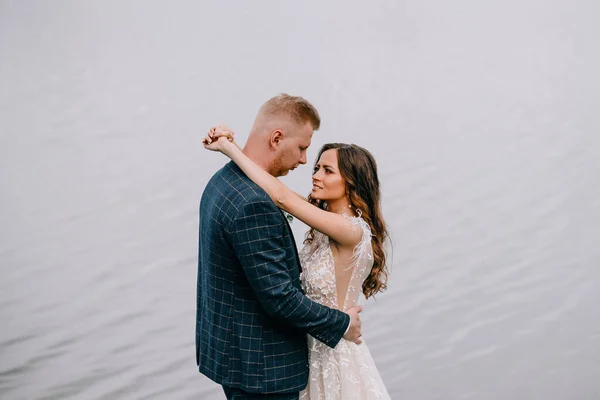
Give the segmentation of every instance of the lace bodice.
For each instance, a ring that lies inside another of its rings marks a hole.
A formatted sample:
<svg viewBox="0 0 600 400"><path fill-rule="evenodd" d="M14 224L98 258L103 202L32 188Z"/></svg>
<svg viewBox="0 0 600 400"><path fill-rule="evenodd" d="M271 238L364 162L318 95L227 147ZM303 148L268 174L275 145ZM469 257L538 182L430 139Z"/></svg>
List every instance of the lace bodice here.
<svg viewBox="0 0 600 400"><path fill-rule="evenodd" d="M365 342L359 345L349 341L342 339L335 348L331 348L309 335L307 339L309 351L309 381L307 387L300 394L300 400L391 400ZM332 308L338 308L338 288L336 284L336 276L335 261L350 273L350 279L342 283L349 282L340 310L344 311L357 304L362 292L362 284L369 274L373 265L373 254L371 241L372 235L368 225L361 217L347 217L347 221L353 228L362 230L362 239L347 260L334 260L334 254L328 237L319 232L315 232L314 240L303 247L299 255L303 270L301 277L302 284L307 296L317 302ZM347 279L349 275L338 269L338 275ZM340 286L340 296L344 286Z"/></svg>
<svg viewBox="0 0 600 400"><path fill-rule="evenodd" d="M313 242L305 244L299 254L302 267L301 281L307 296L317 302L332 308L338 308L338 304L343 304L340 310L344 311L357 304L362 291L362 284L369 274L373 264L373 257L371 241L372 234L369 226L361 217L346 217L348 222L353 228L362 230L362 238L354 250L352 259L347 261L348 269L352 269L352 273L343 303L338 301L338 296L336 284L335 263L329 237L316 230Z"/></svg>

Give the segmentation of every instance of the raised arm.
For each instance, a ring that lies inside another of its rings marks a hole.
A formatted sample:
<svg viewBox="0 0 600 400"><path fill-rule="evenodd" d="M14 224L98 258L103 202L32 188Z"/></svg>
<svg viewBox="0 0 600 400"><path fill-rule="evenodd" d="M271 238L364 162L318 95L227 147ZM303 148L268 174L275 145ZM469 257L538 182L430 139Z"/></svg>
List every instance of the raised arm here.
<svg viewBox="0 0 600 400"><path fill-rule="evenodd" d="M294 192L247 157L237 145L226 137L219 137L218 139L205 144L205 148L221 152L233 160L247 176L264 190L278 207L292 214L309 226L318 230L343 246L353 246L359 243L362 237L362 232L358 229L353 228L348 222L344 216L323 210L311 204Z"/></svg>

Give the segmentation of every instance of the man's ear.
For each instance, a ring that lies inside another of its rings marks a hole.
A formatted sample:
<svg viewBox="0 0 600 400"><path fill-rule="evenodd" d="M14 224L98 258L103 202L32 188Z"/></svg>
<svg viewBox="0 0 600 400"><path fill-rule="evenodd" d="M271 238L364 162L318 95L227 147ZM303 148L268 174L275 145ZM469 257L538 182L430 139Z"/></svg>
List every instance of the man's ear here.
<svg viewBox="0 0 600 400"><path fill-rule="evenodd" d="M283 132L280 130L275 130L271 133L270 142L271 146L275 147L278 146L281 141L282 139L283 141Z"/></svg>

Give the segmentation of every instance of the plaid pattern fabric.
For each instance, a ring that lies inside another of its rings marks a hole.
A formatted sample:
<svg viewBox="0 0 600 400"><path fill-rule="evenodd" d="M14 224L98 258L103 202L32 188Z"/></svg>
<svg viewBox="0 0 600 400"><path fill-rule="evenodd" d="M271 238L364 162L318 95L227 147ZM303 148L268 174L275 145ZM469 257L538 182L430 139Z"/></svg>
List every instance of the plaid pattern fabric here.
<svg viewBox="0 0 600 400"><path fill-rule="evenodd" d="M306 386L308 377L308 355L305 333L309 334L333 348L341 339L349 323L349 315L313 302L302 294L299 276L300 268L297 251L291 230L283 215L263 190L246 177L234 163L230 162L213 176L203 194L200 207L196 334L196 356L200 372L221 385L251 393L270 393L300 391Z"/></svg>
<svg viewBox="0 0 600 400"><path fill-rule="evenodd" d="M280 393L265 394L249 393L236 389L229 388L223 387L224 392L226 396L227 400L299 400L299 391L292 394Z"/></svg>

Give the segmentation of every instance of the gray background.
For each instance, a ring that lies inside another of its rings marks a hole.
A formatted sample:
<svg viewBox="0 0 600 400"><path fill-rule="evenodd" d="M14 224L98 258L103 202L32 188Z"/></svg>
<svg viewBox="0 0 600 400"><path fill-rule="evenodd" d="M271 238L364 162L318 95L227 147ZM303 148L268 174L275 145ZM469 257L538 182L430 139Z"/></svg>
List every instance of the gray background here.
<svg viewBox="0 0 600 400"><path fill-rule="evenodd" d="M600 397L599 243L600 105L598 1L468 1L416 0L368 2L316 1L297 2L19 1L0 1L0 398L6 399L221 399L221 388L197 373L194 356L194 331L198 201L208 178L226 161L222 155L203 151L200 140L210 125L225 121L235 129L242 144L261 103L278 92L299 94L314 102L324 121L308 153L311 163L323 142L353 142L371 149L379 162L384 211L395 244L389 290L365 305L364 335L393 399L596 399ZM310 166L304 166L283 180L302 194L310 190ZM298 243L306 228L294 221Z"/></svg>

